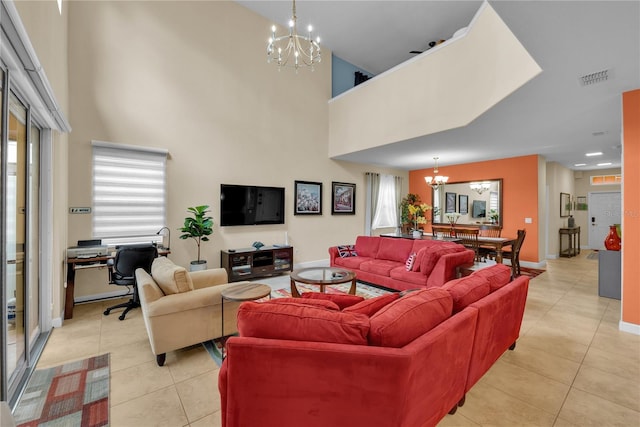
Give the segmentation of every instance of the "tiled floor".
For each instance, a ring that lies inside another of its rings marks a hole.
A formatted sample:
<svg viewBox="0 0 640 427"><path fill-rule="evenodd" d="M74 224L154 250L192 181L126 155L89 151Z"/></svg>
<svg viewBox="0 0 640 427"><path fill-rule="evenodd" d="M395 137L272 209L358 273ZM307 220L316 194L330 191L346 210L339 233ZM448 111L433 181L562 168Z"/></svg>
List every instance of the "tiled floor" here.
<svg viewBox="0 0 640 427"><path fill-rule="evenodd" d="M453 415L448 415L441 421L440 426L502 425L561 426L640 426L640 336L618 331L621 302L597 296L597 260L586 259L587 251L578 257L549 260L546 272L531 281L521 336L514 351L508 351L474 387L467 396L466 403ZM220 401L217 386L218 367L200 345L168 354L165 367L157 367L150 349L140 310L132 310L122 323L116 315L103 316L101 312L115 301L75 306L73 319L54 330L37 367L53 366L69 361L107 352L111 353L111 426L220 426ZM289 279L282 277L264 282L276 287L285 286Z"/></svg>

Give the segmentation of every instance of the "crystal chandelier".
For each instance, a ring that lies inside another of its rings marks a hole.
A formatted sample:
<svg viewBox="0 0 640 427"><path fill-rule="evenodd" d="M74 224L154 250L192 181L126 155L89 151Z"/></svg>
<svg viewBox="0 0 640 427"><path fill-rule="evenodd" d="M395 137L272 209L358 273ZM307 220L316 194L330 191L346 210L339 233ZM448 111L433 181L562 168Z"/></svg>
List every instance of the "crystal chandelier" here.
<svg viewBox="0 0 640 427"><path fill-rule="evenodd" d="M471 183L470 184L470 188L475 191L479 194L481 194L490 189L491 185L489 182L473 182Z"/></svg>
<svg viewBox="0 0 640 427"><path fill-rule="evenodd" d="M438 157L434 157L435 162L434 173L435 177L429 176L425 177L426 183L430 186L436 191L441 185L445 185L449 178L448 176L444 176L438 175Z"/></svg>
<svg viewBox="0 0 640 427"><path fill-rule="evenodd" d="M274 62L280 67L287 66L298 68L302 66L311 67L313 70L313 64L321 62L320 38L312 39L312 33L313 29L310 24L307 29L307 35L298 35L296 8L295 0L293 0L292 17L289 21L289 34L276 37L276 25L271 26L271 36L269 39L267 47L267 55L269 63Z"/></svg>

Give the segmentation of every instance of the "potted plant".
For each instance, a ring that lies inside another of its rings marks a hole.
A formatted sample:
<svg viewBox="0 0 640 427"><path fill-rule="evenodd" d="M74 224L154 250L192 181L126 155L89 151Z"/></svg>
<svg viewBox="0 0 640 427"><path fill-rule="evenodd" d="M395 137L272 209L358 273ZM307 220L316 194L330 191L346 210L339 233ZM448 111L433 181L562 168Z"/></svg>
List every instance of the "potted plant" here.
<svg viewBox="0 0 640 427"><path fill-rule="evenodd" d="M428 221L427 217L427 212L433 208L425 203L421 203L423 204L409 205L408 208L409 212L412 218L413 225L414 225L412 234L414 238L420 238L423 234L423 230L419 228L421 224L426 224Z"/></svg>
<svg viewBox="0 0 640 427"><path fill-rule="evenodd" d="M201 205L203 206L189 207L188 211L194 216L185 218L183 227L178 230L183 233L180 237L180 239L185 239L192 238L196 242L197 248L197 260L190 262L190 271L203 270L207 268L206 260L201 260L200 256L201 242L204 241L209 241L208 236L213 233L213 221L212 217L206 215L209 211L209 205Z"/></svg>

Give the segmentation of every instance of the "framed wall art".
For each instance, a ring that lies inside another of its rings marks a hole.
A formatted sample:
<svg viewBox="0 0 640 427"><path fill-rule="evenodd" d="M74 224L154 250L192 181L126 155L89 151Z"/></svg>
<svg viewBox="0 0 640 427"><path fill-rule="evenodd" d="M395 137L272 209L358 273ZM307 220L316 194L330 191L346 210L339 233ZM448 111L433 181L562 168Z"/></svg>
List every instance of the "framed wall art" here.
<svg viewBox="0 0 640 427"><path fill-rule="evenodd" d="M295 194L294 215L322 215L322 182L295 181Z"/></svg>
<svg viewBox="0 0 640 427"><path fill-rule="evenodd" d="M468 195L462 195L462 194L458 196L458 207L460 215L464 215L468 214Z"/></svg>
<svg viewBox="0 0 640 427"><path fill-rule="evenodd" d="M456 198L457 194L455 193L446 192L445 195L445 213L455 213L456 211Z"/></svg>
<svg viewBox="0 0 640 427"><path fill-rule="evenodd" d="M568 217L570 214L571 209L571 205L570 194L566 193L560 193L560 217Z"/></svg>
<svg viewBox="0 0 640 427"><path fill-rule="evenodd" d="M355 215L355 206L356 184L336 182L332 182L332 214L342 214Z"/></svg>

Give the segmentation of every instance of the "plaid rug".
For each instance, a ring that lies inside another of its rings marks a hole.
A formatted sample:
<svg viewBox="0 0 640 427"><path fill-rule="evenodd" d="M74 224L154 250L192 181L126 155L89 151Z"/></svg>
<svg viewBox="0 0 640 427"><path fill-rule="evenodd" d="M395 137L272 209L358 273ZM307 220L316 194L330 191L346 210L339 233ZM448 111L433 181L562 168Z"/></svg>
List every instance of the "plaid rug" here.
<svg viewBox="0 0 640 427"><path fill-rule="evenodd" d="M18 427L53 426L71 426L93 427L109 425L109 353L102 355L61 365L53 368L41 369L34 371L22 396L13 414Z"/></svg>

